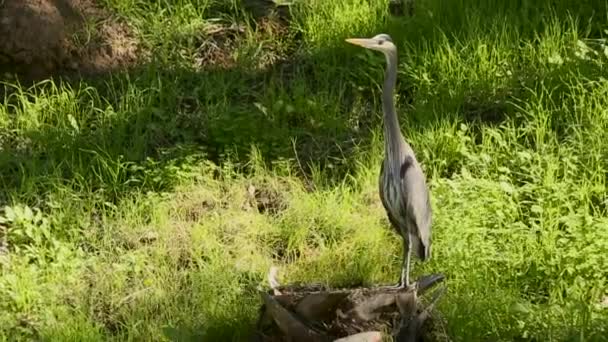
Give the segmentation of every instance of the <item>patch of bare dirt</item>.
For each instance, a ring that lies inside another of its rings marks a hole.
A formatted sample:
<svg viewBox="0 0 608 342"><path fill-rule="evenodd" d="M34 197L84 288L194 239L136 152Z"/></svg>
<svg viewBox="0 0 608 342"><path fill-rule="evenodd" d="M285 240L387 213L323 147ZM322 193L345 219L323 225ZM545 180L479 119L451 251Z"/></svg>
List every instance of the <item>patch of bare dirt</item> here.
<svg viewBox="0 0 608 342"><path fill-rule="evenodd" d="M244 26L234 24L227 26L219 23L210 25L207 29L198 49L198 53L196 59L196 63L197 67L210 66L226 69L233 67L237 64L234 58L234 53L236 49L238 37L245 32Z"/></svg>
<svg viewBox="0 0 608 342"><path fill-rule="evenodd" d="M171 211L171 216L178 217L183 221L192 223L199 222L206 215L215 210L225 209L228 204L215 200L210 194L203 190L194 190L190 191L181 191L176 199L176 206Z"/></svg>
<svg viewBox="0 0 608 342"><path fill-rule="evenodd" d="M125 23L113 17L111 13L100 6L93 0L5 0L0 2L0 66L1 73L15 74L28 79L39 79L58 74L96 74L131 66L140 60L143 55L142 50L130 27Z"/></svg>
<svg viewBox="0 0 608 342"><path fill-rule="evenodd" d="M287 208L287 201L278 189L268 186L264 186L264 184L260 184L257 186L251 185L247 188L248 198L245 208L256 208L258 212L262 214L267 213L271 215L276 215Z"/></svg>
<svg viewBox="0 0 608 342"><path fill-rule="evenodd" d="M237 62L235 58L237 50L245 38L246 27L242 24L232 23L226 23L219 20L209 24L201 34L196 60L196 66L200 68L209 67L223 69L228 69L236 66ZM285 43L289 41L287 38L290 33L288 20L286 15L278 13L276 8L269 9L262 15L258 10L254 11L253 33L255 37L255 41L259 43L254 54L255 65L251 65L258 69L264 69L287 59L292 47ZM245 8L249 8L245 2Z"/></svg>

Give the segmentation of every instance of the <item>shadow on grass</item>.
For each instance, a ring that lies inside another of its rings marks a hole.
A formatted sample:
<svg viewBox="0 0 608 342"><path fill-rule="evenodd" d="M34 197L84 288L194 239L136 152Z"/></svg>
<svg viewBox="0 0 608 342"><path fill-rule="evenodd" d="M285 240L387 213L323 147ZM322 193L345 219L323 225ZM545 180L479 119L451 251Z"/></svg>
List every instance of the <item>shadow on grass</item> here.
<svg viewBox="0 0 608 342"><path fill-rule="evenodd" d="M325 58L320 54L309 59L302 58L263 70L255 71L237 66L233 68L197 71L152 64L121 74L69 86L76 95L62 104L61 91L50 84L38 86L34 93L49 95L50 113L43 118L44 123L32 129L24 128L16 132L2 132L5 142L0 153L0 167L3 171L4 194L18 194L28 189L36 193L45 193L43 181L53 178L69 184L82 177L82 186L94 191L104 187L116 197L133 186L161 190L165 184L154 181L142 173L157 171L194 155L207 158L221 165L228 158L237 162L248 162L252 146L257 147L268 163L281 159L293 159L297 154L304 166L310 161L324 166L347 162L357 142L368 140L369 132L360 122L370 122L361 112L354 113L349 89L344 86L340 95L332 94L328 87L317 92L320 87L311 75L323 73L316 65ZM28 95L18 98L9 96L5 104L12 113L37 108L24 108L24 101L37 101ZM39 102L32 107L45 106ZM336 52L326 52L334 57Z"/></svg>
<svg viewBox="0 0 608 342"><path fill-rule="evenodd" d="M189 158L207 158L219 164L228 159L247 163L252 146L258 148L268 163L278 160L298 160L304 174L312 172L307 166L311 163L327 174L329 180L338 181L356 169L357 150L364 150L369 146L373 130L381 126L379 90L370 90L370 77L380 82L383 68L381 55L372 63L361 60L362 52L337 43L333 47L295 54L280 62L271 63L263 68L237 64L226 67L204 67L198 70L165 62L154 62L140 68L71 85L78 92L91 85L96 90L82 93L76 100L76 107L52 108L43 125L32 130L24 129L19 132L3 132L4 147L0 152L0 167L3 171L4 196L19 196L23 193L38 194L48 191L45 186L48 177L92 190L105 189L110 201L116 201L130 189L159 190L170 188L176 166ZM554 5L516 7L512 2L494 8L474 1L458 4L459 10L449 9L442 2L420 3L414 19L391 19L374 28L373 32L390 32L398 43L407 40L411 46L431 46L447 32L450 41L467 38L475 26L459 15L471 11L479 21L503 20L507 24L511 18L516 32L527 28L523 35L532 36L543 24L541 17L529 24L514 19L524 13L529 18L551 8L563 18L572 13L598 13L590 1L582 3L564 1ZM447 115L440 109L422 117L415 106L403 105L401 121L410 120L421 130L439 121L453 118L466 122L499 124L513 112L508 103L522 86L516 82L523 79L533 83L549 75L531 75L524 66L512 76L514 88L496 93L484 86L451 94L449 89L440 89L449 109ZM427 98L414 79L401 77L397 94L410 105L417 97ZM67 113L76 118L76 126L65 118ZM10 112L12 100L9 96L7 103ZM79 111L87 112L85 118Z"/></svg>
<svg viewBox="0 0 608 342"><path fill-rule="evenodd" d="M278 160L298 160L304 174L311 172L308 164L314 164L333 181L339 181L347 174L356 170L358 150L364 150L369 146L373 130L381 126L379 90L370 90L370 78L380 82L383 68L381 55L366 60L362 51L350 48L339 39L342 45L295 54L261 68L251 65L207 66L197 70L164 62L153 62L137 69L71 85L77 92L91 85L95 90L76 98L77 109L58 107L72 113L51 113L43 126L30 131L3 132L5 142L0 155L0 165L4 175L2 185L6 196L19 195L29 189L31 194L45 193L48 176L71 185L76 179L80 186L95 191L104 188L110 201L116 201L131 189L162 190L170 187L177 166L190 158L207 158L219 164L228 159L247 163L253 145L259 149L268 164ZM401 77L396 91L402 100L402 122L409 120L420 129L434 125L437 121L455 119L466 122L499 124L513 112L509 102L519 95L522 84L550 80L552 75L534 75L524 66L512 75L512 88L498 92L481 84L479 89L460 90L452 94L450 89L440 89L440 97L446 100L430 113L411 104L418 98L427 98L413 78ZM397 43L406 41L413 46L430 45L449 31L449 40L469 37L468 24L438 3L421 3L415 19L390 19L372 31L391 33ZM510 6L492 12L487 6L478 4L470 10L476 13L495 13L492 20L502 17L505 22L517 13ZM543 24L539 19L527 27L529 36ZM568 8L587 13L590 9L577 3ZM78 118L78 127L72 127L65 114ZM88 112L85 117L77 111ZM524 25L517 20L513 25Z"/></svg>

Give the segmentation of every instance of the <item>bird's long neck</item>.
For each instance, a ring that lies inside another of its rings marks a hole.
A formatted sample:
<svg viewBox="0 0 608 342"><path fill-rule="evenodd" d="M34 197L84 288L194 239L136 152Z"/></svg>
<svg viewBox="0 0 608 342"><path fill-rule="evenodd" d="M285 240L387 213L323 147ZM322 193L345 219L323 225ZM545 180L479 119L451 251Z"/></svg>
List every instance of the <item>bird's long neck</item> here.
<svg viewBox="0 0 608 342"><path fill-rule="evenodd" d="M386 53L386 60L387 64L385 73L385 77L382 96L384 133L385 145L387 149L385 152L389 160L397 157L400 152L402 135L401 134L393 97L397 76L397 55L396 51L390 51Z"/></svg>

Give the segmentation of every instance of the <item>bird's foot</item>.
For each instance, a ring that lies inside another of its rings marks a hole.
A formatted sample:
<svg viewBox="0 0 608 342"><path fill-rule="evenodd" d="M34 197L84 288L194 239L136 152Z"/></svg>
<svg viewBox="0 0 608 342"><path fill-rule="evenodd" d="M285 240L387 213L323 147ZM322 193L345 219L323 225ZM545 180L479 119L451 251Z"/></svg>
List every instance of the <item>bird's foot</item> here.
<svg viewBox="0 0 608 342"><path fill-rule="evenodd" d="M401 290L413 288L415 284L406 284L405 282L401 282L395 285L388 285L380 286L377 288L384 290L388 290L401 291Z"/></svg>

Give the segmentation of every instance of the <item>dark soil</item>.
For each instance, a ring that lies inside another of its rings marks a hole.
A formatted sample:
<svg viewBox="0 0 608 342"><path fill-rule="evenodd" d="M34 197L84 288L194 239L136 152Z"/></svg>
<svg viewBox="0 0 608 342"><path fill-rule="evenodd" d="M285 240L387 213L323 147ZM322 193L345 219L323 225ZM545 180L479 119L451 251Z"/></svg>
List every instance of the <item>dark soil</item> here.
<svg viewBox="0 0 608 342"><path fill-rule="evenodd" d="M0 80L14 75L26 79L36 80L59 74L82 74L86 75L104 73L117 69L131 66L140 60L143 54L135 37L128 25L113 17L111 13L96 4L94 0L4 0L0 6Z"/></svg>

